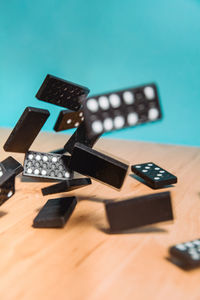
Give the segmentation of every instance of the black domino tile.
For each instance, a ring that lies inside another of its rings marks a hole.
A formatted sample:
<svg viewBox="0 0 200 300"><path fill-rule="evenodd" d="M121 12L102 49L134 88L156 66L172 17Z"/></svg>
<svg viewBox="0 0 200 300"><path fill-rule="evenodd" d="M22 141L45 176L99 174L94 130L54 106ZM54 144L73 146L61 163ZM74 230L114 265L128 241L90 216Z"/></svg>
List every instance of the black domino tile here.
<svg viewBox="0 0 200 300"><path fill-rule="evenodd" d="M36 95L36 98L43 101L56 105L70 109L74 111L75 111L79 110L82 104L81 103L87 96L89 92L89 89L85 87L65 80L54 76L49 74L48 74L45 79Z"/></svg>
<svg viewBox="0 0 200 300"><path fill-rule="evenodd" d="M86 132L85 122L82 122L78 127L71 137L69 139L65 145L64 146L65 151L71 154L72 154L74 147L74 145L78 142L85 145L85 146L90 147L92 148L93 146L97 141L100 137L101 135L96 136L92 137L88 137L87 130Z"/></svg>
<svg viewBox="0 0 200 300"><path fill-rule="evenodd" d="M46 121L50 114L48 110L40 109L32 107L27 107L24 111L22 115L14 128L11 133L3 147L5 151L14 152L24 153L27 152L30 147L41 129Z"/></svg>
<svg viewBox="0 0 200 300"><path fill-rule="evenodd" d="M11 172L15 174L16 176L22 172L23 172L23 167L18 161L13 158L13 157L10 156L8 157L4 160L1 162L5 169L6 170Z"/></svg>
<svg viewBox="0 0 200 300"><path fill-rule="evenodd" d="M52 153L47 153L32 151L28 151L25 156L24 163L24 170L23 175L26 176L43 178L59 180L64 180L68 179L73 178L73 172L70 170L68 166L70 157L65 155L58 154Z"/></svg>
<svg viewBox="0 0 200 300"><path fill-rule="evenodd" d="M200 267L200 239L196 239L188 242L178 244L169 248L169 252L171 256L172 260L172 262L174 262L181 267L187 269L192 269L198 267Z"/></svg>
<svg viewBox="0 0 200 300"><path fill-rule="evenodd" d="M83 104L83 109L88 136L94 136L106 132L131 126L135 126L143 123L155 121L161 119L162 116L157 89L155 84L150 84L141 86L112 92L109 93L96 95L87 99Z"/></svg>
<svg viewBox="0 0 200 300"><path fill-rule="evenodd" d="M1 205L6 201L12 197L15 193L15 175L13 175L13 176L2 185L1 184L0 191L0 205Z"/></svg>
<svg viewBox="0 0 200 300"><path fill-rule="evenodd" d="M2 163L0 163L0 187L2 187L6 182L11 180L11 178L15 175L14 172L10 171L11 170L6 170Z"/></svg>
<svg viewBox="0 0 200 300"><path fill-rule="evenodd" d="M72 191L72 190L84 187L91 184L92 183L90 178L74 178L76 179L71 179L60 182L57 184L56 184L46 187L42 189L42 194L45 195L59 193Z"/></svg>
<svg viewBox="0 0 200 300"><path fill-rule="evenodd" d="M15 177L24 170L21 164L12 157L10 155L9 157L3 160L0 164L0 205L1 205L7 200L12 197L15 193Z"/></svg>
<svg viewBox="0 0 200 300"><path fill-rule="evenodd" d="M144 179L146 184L152 188L156 189L164 187L168 185L169 185L177 183L177 177L170 173L164 169L157 165L152 162L148 162L146 163L139 164L135 165L132 165L131 168L132 172L133 172L140 177Z"/></svg>
<svg viewBox="0 0 200 300"><path fill-rule="evenodd" d="M54 126L54 130L57 132L61 131L78 127L82 122L84 119L83 113L82 111L72 112L68 110L65 110L61 111L58 117Z"/></svg>
<svg viewBox="0 0 200 300"><path fill-rule="evenodd" d="M91 177L116 188L121 188L123 184L129 166L119 161L101 153L86 146L80 143L76 143L74 147L72 155L69 166L72 170L76 171L83 175Z"/></svg>
<svg viewBox="0 0 200 300"><path fill-rule="evenodd" d="M142 226L170 220L173 220L173 215L171 201L170 192L164 192L162 193L152 194L133 198L115 202L106 202L105 206L107 218L110 226L111 231L120 231L127 230L135 228Z"/></svg>
<svg viewBox="0 0 200 300"><path fill-rule="evenodd" d="M14 176L14 177L16 176L23 171L23 168L21 164L13 158L10 156L1 162L0 163L0 187L6 183L8 181Z"/></svg>
<svg viewBox="0 0 200 300"><path fill-rule="evenodd" d="M74 210L77 203L76 197L66 197L62 198L59 198L48 200L36 217L33 222L33 227L40 228L60 228L64 227L64 226L70 217Z"/></svg>

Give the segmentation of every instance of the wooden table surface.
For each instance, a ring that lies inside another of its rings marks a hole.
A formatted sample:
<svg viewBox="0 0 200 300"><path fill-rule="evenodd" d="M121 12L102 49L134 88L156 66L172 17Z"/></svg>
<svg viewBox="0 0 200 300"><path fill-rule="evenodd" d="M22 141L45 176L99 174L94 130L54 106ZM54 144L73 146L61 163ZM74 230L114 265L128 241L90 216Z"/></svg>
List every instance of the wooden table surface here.
<svg viewBox="0 0 200 300"><path fill-rule="evenodd" d="M63 195L74 195L78 197L79 201L74 212L66 225L63 229L36 229L32 227L32 222L38 211L48 199L59 197L60 194L42 197L41 188L53 184L30 181L24 182L19 175L16 181L16 194L1 206L0 211L0 299L42 299L70 299L92 300L109 299L151 299L155 300L160 299L186 300L200 299L200 268L189 272L184 271L168 261L168 247L177 243L200 238L200 148L186 147L106 139L101 139L94 147L133 164L152 161L178 176L178 184L169 189L161 189L171 191L175 221L162 223L137 229L121 234L109 234L107 230L108 225L106 220L103 201L107 199L122 199L156 192L128 175L120 191L94 181L92 185ZM32 150L47 152L63 146L67 139L67 135L41 133L32 146ZM23 162L24 155L3 152L2 147L10 131L3 128L0 132L1 140L1 160L10 155Z"/></svg>

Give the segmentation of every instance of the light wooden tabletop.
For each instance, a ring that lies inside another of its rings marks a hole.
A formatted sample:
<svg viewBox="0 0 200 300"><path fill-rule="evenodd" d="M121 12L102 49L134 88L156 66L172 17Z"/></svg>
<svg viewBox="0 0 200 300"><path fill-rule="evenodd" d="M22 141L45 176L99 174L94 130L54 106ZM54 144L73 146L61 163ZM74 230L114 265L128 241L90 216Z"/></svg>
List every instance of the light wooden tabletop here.
<svg viewBox="0 0 200 300"><path fill-rule="evenodd" d="M53 184L30 181L22 182L19 175L16 181L16 194L1 206L0 211L0 299L42 299L96 300L105 299L149 299L165 299L186 300L200 299L200 268L189 272L184 271L168 261L168 247L177 243L200 238L200 148L186 147L106 139L100 139L94 148L109 153L114 156L133 164L152 161L178 176L178 184L169 189L162 189L162 191L170 190L172 194L173 207L175 219L174 221L141 228L121 234L111 234L107 232L108 225L106 221L103 200L108 199L122 199L156 192L128 175L122 188L118 191L93 180L93 185L69 193L53 195L42 197L41 188ZM66 225L63 229L36 229L32 227L32 222L38 211L48 199L59 197L63 195L74 195L78 197L79 201L74 212ZM47 152L63 146L67 139L67 135L41 133L32 146L32 150ZM0 133L1 139L1 160L10 155L23 162L24 155L3 152L2 147L10 131L2 129Z"/></svg>

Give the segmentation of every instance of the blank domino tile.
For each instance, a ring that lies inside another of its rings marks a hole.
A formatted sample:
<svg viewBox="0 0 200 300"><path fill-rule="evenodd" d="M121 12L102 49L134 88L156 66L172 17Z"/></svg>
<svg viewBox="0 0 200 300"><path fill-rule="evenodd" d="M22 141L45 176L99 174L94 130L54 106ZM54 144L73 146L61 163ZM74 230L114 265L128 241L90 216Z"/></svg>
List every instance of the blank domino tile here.
<svg viewBox="0 0 200 300"><path fill-rule="evenodd" d="M40 109L32 107L27 107L24 111L22 115L14 128L11 133L3 147L5 151L14 152L24 153L27 152L30 147L41 129L46 121L50 114L48 110Z"/></svg>
<svg viewBox="0 0 200 300"><path fill-rule="evenodd" d="M127 230L138 227L164 221L173 220L173 215L171 201L170 192L164 192L162 193L152 194L124 200L116 202L107 202L105 206L107 218L111 229L113 231Z"/></svg>
<svg viewBox="0 0 200 300"><path fill-rule="evenodd" d="M119 161L101 153L86 146L80 143L76 143L74 147L71 159L69 165L70 169L78 172L83 175L88 176L101 181L119 189L123 184L129 166Z"/></svg>
<svg viewBox="0 0 200 300"><path fill-rule="evenodd" d="M64 227L64 226L70 217L74 210L77 203L76 197L66 197L62 198L59 198L48 200L36 217L33 222L33 227L40 228L59 228Z"/></svg>
<svg viewBox="0 0 200 300"><path fill-rule="evenodd" d="M65 151L71 154L72 154L74 147L75 143L79 142L79 143L83 144L88 147L90 147L92 148L93 146L97 141L100 137L102 135L97 135L92 137L88 137L87 131L85 126L85 122L82 122L78 127L71 137L69 139L65 145L64 146Z"/></svg>
<svg viewBox="0 0 200 300"><path fill-rule="evenodd" d="M84 119L83 112L81 111L73 112L66 110L62 110L64 111L61 111L58 117L54 126L54 130L57 132L61 131L78 127L80 124Z"/></svg>
<svg viewBox="0 0 200 300"><path fill-rule="evenodd" d="M143 123L155 121L161 118L161 112L157 90L156 85L154 84L150 84L138 87L126 89L122 90L94 96L87 99L83 104L83 109L86 125L88 132L88 136L93 136L105 132L123 128L125 127L134 126Z"/></svg>
<svg viewBox="0 0 200 300"><path fill-rule="evenodd" d="M42 189L42 194L45 195L59 193L72 191L72 190L84 187L91 184L92 183L90 178L74 178L76 179L71 179L60 182L51 186L46 187Z"/></svg>
<svg viewBox="0 0 200 300"><path fill-rule="evenodd" d="M167 185L173 184L177 183L177 177L165 170L160 167L152 162L146 162L148 163L139 164L131 166L131 169L135 174L144 179L146 184L152 188L157 189L157 188L161 188Z"/></svg>
<svg viewBox="0 0 200 300"><path fill-rule="evenodd" d="M85 87L65 80L48 74L45 79L36 95L36 98L43 101L56 105L70 109L74 111L76 111L80 109L81 105L81 101L83 101L87 96L89 92L89 89Z"/></svg>
<svg viewBox="0 0 200 300"><path fill-rule="evenodd" d="M23 175L26 176L45 178L59 180L65 180L73 177L73 174L68 167L69 161L69 156L61 155L62 154L45 153L32 151L28 151L25 156L24 165L24 170Z"/></svg>
<svg viewBox="0 0 200 300"><path fill-rule="evenodd" d="M196 240L175 245L175 246L170 247L169 252L173 261L177 263L181 267L190 269L191 268L199 267L200 265L200 239L196 239Z"/></svg>

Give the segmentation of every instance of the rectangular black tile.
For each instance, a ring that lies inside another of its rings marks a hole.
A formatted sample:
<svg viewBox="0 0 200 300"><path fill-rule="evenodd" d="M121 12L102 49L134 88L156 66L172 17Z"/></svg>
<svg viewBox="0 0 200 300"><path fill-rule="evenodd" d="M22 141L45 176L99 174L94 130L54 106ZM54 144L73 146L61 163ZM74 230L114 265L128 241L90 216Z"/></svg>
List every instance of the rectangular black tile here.
<svg viewBox="0 0 200 300"><path fill-rule="evenodd" d="M42 194L45 195L59 193L73 191L71 190L77 189L83 187L84 187L91 184L91 179L89 178L74 178L76 179L71 179L63 181L53 185L46 187L42 189Z"/></svg>
<svg viewBox="0 0 200 300"><path fill-rule="evenodd" d="M15 193L15 175L13 175L13 176L2 185L1 184L0 191L0 205L1 205L6 201L12 197Z"/></svg>
<svg viewBox="0 0 200 300"><path fill-rule="evenodd" d="M173 215L171 201L170 192L164 192L162 193L152 194L133 198L115 202L107 202L105 206L107 218L110 225L111 231L118 231L127 230L138 227L164 221L173 220Z"/></svg>
<svg viewBox="0 0 200 300"><path fill-rule="evenodd" d="M149 162L145 163L135 165L132 165L131 168L132 172L133 172L140 177L144 179L146 184L151 187L155 189L164 187L164 186L173 184L177 183L177 177L152 162Z"/></svg>
<svg viewBox="0 0 200 300"><path fill-rule="evenodd" d="M85 100L89 92L89 89L85 87L65 80L52 75L48 74L45 79L36 95L36 98L43 101L56 105L70 109L74 111L75 111L79 110L82 104L82 101Z"/></svg>
<svg viewBox="0 0 200 300"><path fill-rule="evenodd" d="M92 96L86 100L83 104L83 110L87 131L89 136L91 137L102 133L140 124L155 121L161 119L162 115L159 100L157 88L155 84L149 84L141 86L130 88L112 92Z"/></svg>
<svg viewBox="0 0 200 300"><path fill-rule="evenodd" d="M82 122L84 120L83 113L82 111L73 112L68 110L65 110L61 111L58 117L54 126L54 130L57 132L61 131L78 127Z"/></svg>
<svg viewBox="0 0 200 300"><path fill-rule="evenodd" d="M37 228L59 228L64 227L64 226L70 217L74 210L77 203L76 197L66 197L62 198L59 198L48 200L36 217L33 222L33 226Z"/></svg>
<svg viewBox="0 0 200 300"><path fill-rule="evenodd" d="M198 267L200 267L200 239L196 239L188 242L178 244L169 248L169 252L173 261L181 267L190 269Z"/></svg>
<svg viewBox="0 0 200 300"><path fill-rule="evenodd" d="M41 129L46 121L50 114L48 110L40 109L32 107L27 107L25 110L17 123L11 133L3 147L5 151L14 152L24 153L27 152L30 147Z"/></svg>
<svg viewBox="0 0 200 300"><path fill-rule="evenodd" d="M91 177L119 189L123 184L129 166L119 161L101 153L86 146L80 143L76 143L74 147L72 155L69 166L72 170L76 171L83 175Z"/></svg>

